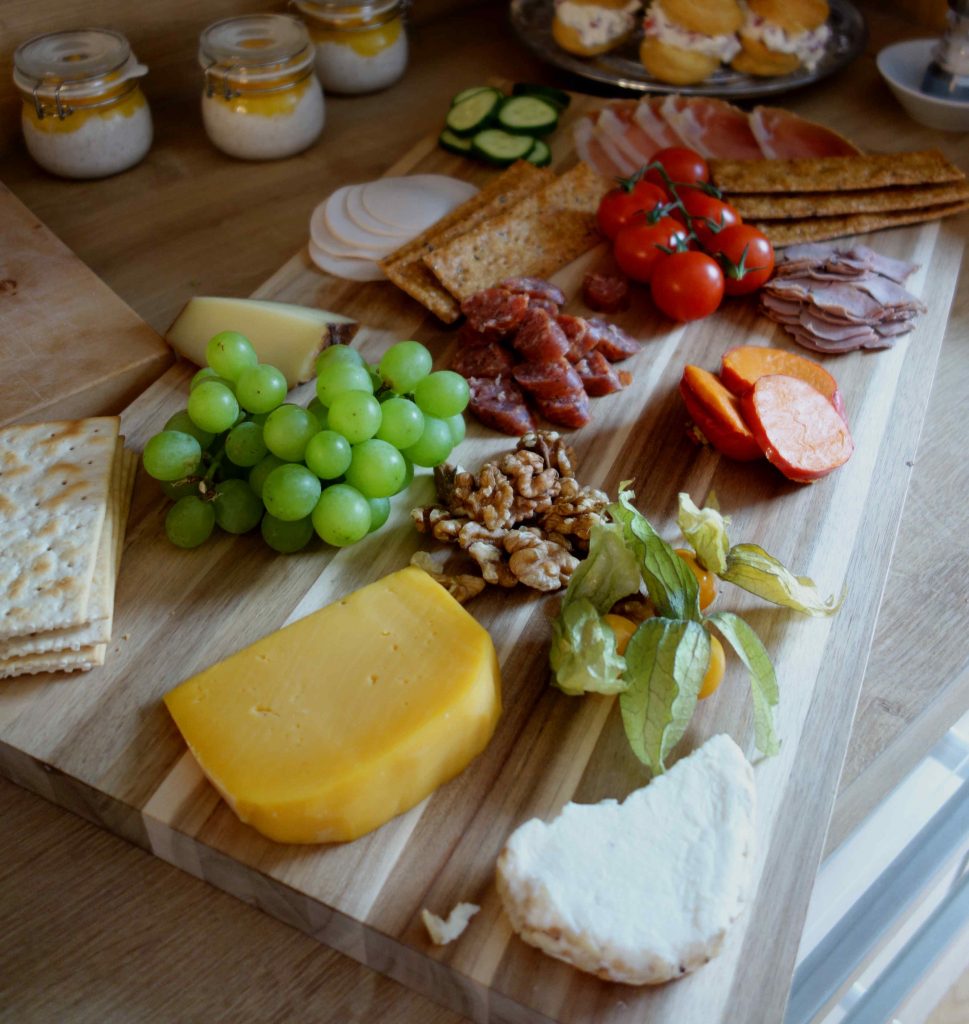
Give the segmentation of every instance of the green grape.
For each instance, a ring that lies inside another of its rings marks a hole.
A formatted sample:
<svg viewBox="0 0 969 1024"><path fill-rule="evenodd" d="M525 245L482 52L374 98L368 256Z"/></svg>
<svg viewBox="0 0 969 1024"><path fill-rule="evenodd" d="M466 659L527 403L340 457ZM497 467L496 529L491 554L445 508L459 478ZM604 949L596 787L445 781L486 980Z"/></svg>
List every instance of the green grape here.
<svg viewBox="0 0 969 1024"><path fill-rule="evenodd" d="M381 424L381 405L373 395L358 391L350 391L337 395L333 400L328 411L328 424L330 429L342 435L352 444L357 444L373 437Z"/></svg>
<svg viewBox="0 0 969 1024"><path fill-rule="evenodd" d="M197 372L193 377L190 383L190 392L195 390L197 386L206 381L213 381L225 384L231 387L233 382L221 376L211 367L205 367Z"/></svg>
<svg viewBox="0 0 969 1024"><path fill-rule="evenodd" d="M346 484L335 484L326 488L322 493L312 513L312 521L317 534L327 543L337 547L347 546L363 538L369 531L371 520L370 507L367 500L358 490Z"/></svg>
<svg viewBox="0 0 969 1024"><path fill-rule="evenodd" d="M385 524L389 517L390 511L390 503L389 498L384 497L382 498L371 498L367 499L371 514L371 524L368 532L372 533L378 530Z"/></svg>
<svg viewBox="0 0 969 1024"><path fill-rule="evenodd" d="M373 388L374 393L378 392L384 386L384 382L380 374L378 365L365 364L371 379L371 383Z"/></svg>
<svg viewBox="0 0 969 1024"><path fill-rule="evenodd" d="M317 358L315 366L316 374L319 375L323 368L341 363L345 365L354 365L361 366L364 362L363 358L358 351L345 344L337 344L327 347Z"/></svg>
<svg viewBox="0 0 969 1024"><path fill-rule="evenodd" d="M177 481L189 476L196 470L201 458L201 447L197 439L189 434L172 430L164 430L150 439L145 446L143 453L144 468L149 475L160 481Z"/></svg>
<svg viewBox="0 0 969 1024"><path fill-rule="evenodd" d="M308 441L318 432L318 425L314 416L302 407L288 403L278 407L268 417L263 428L263 438L268 450L286 461L293 462L302 462Z"/></svg>
<svg viewBox="0 0 969 1024"><path fill-rule="evenodd" d="M364 366L342 362L324 366L317 376L316 387L317 396L323 405L329 407L336 396L345 392L360 391L373 394L373 385L369 374Z"/></svg>
<svg viewBox="0 0 969 1024"><path fill-rule="evenodd" d="M378 439L386 441L399 449L404 449L417 442L423 430L423 414L414 402L399 396L393 396L381 404L381 423L376 435Z"/></svg>
<svg viewBox="0 0 969 1024"><path fill-rule="evenodd" d="M219 461L214 477L215 481L219 482L231 479L238 479L247 480L251 468L238 465L226 458Z"/></svg>
<svg viewBox="0 0 969 1024"><path fill-rule="evenodd" d="M346 438L332 430L323 430L312 437L306 447L304 457L307 467L321 479L332 480L344 474L349 466L352 458L352 449Z"/></svg>
<svg viewBox="0 0 969 1024"><path fill-rule="evenodd" d="M257 496L262 497L264 483L269 474L279 466L286 464L283 460L272 454L269 454L253 467L248 476L249 486Z"/></svg>
<svg viewBox="0 0 969 1024"><path fill-rule="evenodd" d="M433 362L430 352L419 342L408 340L393 344L384 354L379 363L379 371L386 384L399 394L412 392L420 379L426 376L431 370Z"/></svg>
<svg viewBox="0 0 969 1024"><path fill-rule="evenodd" d="M264 426L265 422L268 417L269 413L259 413L257 414L253 414L249 416L250 421L261 427Z"/></svg>
<svg viewBox="0 0 969 1024"><path fill-rule="evenodd" d="M353 447L351 463L346 472L346 482L362 493L367 498L384 498L397 493L406 475L406 468L403 457L399 451L386 441L372 439L363 442Z"/></svg>
<svg viewBox="0 0 969 1024"><path fill-rule="evenodd" d="M425 414L444 419L462 412L467 407L469 399L469 387L466 379L456 372L449 370L441 370L430 374L418 381L414 391L415 402Z"/></svg>
<svg viewBox="0 0 969 1024"><path fill-rule="evenodd" d="M262 536L267 545L275 551L281 553L293 553L305 547L314 534L311 516L292 521L281 520L267 512L263 517L261 525Z"/></svg>
<svg viewBox="0 0 969 1024"><path fill-rule="evenodd" d="M164 429L190 434L198 441L202 450L208 449L215 437L213 433L200 429L192 420L186 409L172 415L166 423Z"/></svg>
<svg viewBox="0 0 969 1024"><path fill-rule="evenodd" d="M244 371L258 364L258 356L250 341L241 333L234 331L223 331L211 338L206 347L206 359L210 367L223 377L235 382Z"/></svg>
<svg viewBox="0 0 969 1024"><path fill-rule="evenodd" d="M285 376L280 370L268 364L258 364L243 371L236 382L236 392L241 406L249 412L258 414L271 412L283 402L288 390Z"/></svg>
<svg viewBox="0 0 969 1024"><path fill-rule="evenodd" d="M203 382L189 395L187 411L196 425L204 430L214 433L220 433L228 429L234 424L239 413L239 404L231 389L224 383L208 380Z"/></svg>
<svg viewBox="0 0 969 1024"><path fill-rule="evenodd" d="M225 438L225 454L236 465L242 467L253 467L266 456L268 449L263 438L263 427L251 421L245 421L233 427Z"/></svg>
<svg viewBox="0 0 969 1024"><path fill-rule="evenodd" d="M203 501L196 495L182 497L169 509L165 521L165 531L171 543L182 548L194 548L205 542L211 534L215 524L216 514L212 502Z"/></svg>
<svg viewBox="0 0 969 1024"><path fill-rule="evenodd" d="M228 479L218 484L214 501L216 522L225 531L234 534L242 534L254 529L259 523L263 514L262 503L246 481L241 479Z"/></svg>
<svg viewBox="0 0 969 1024"><path fill-rule="evenodd" d="M463 413L459 412L452 416L445 418L451 432L452 442L452 446L458 445L464 438L466 434L466 424Z"/></svg>
<svg viewBox="0 0 969 1024"><path fill-rule="evenodd" d="M161 482L161 488L166 497L175 501L187 496L199 496L199 485L197 479L183 479L177 481L169 482Z"/></svg>
<svg viewBox="0 0 969 1024"><path fill-rule="evenodd" d="M404 450L403 454L415 464L424 467L432 467L444 462L447 458L453 446L450 427L446 421L442 419L425 415L422 435L416 443Z"/></svg>
<svg viewBox="0 0 969 1024"><path fill-rule="evenodd" d="M307 406L307 411L311 413L317 421L320 430L326 430L328 427L328 413L326 408L318 399L314 397Z"/></svg>
<svg viewBox="0 0 969 1024"><path fill-rule="evenodd" d="M413 462L404 455L405 469L405 478L398 492L399 493L405 490L410 485L413 480L415 471Z"/></svg>
<svg viewBox="0 0 969 1024"><path fill-rule="evenodd" d="M273 470L264 481L262 492L262 499L267 511L275 517L288 522L304 518L310 515L320 497L322 488L318 477L303 465L292 463L286 463Z"/></svg>

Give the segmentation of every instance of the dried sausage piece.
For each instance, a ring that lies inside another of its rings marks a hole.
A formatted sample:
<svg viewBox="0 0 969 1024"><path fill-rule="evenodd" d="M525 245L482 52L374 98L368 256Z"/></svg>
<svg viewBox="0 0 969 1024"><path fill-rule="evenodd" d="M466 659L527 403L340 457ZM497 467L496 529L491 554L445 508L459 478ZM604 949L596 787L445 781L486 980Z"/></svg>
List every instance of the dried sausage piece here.
<svg viewBox="0 0 969 1024"><path fill-rule="evenodd" d="M536 404L541 415L550 422L567 428L576 429L586 425L591 420L589 397L583 391L572 396L560 398L535 398Z"/></svg>
<svg viewBox="0 0 969 1024"><path fill-rule="evenodd" d="M461 310L474 330L492 335L509 333L519 325L528 307L528 295L516 293L504 288L498 287L481 290L468 298L461 304Z"/></svg>
<svg viewBox="0 0 969 1024"><path fill-rule="evenodd" d="M618 326L597 318L592 318L588 320L589 331L595 339L594 348L599 351L611 362L620 361L638 353L641 347L639 342Z"/></svg>
<svg viewBox="0 0 969 1024"><path fill-rule="evenodd" d="M487 426L513 436L520 436L534 430L535 424L522 392L510 374L502 374L495 379L476 377L469 379L470 395L469 408L480 421Z"/></svg>
<svg viewBox="0 0 969 1024"><path fill-rule="evenodd" d="M619 276L590 272L585 275L582 286L582 295L584 304L594 311L610 313L628 308L630 301L628 280Z"/></svg>
<svg viewBox="0 0 969 1024"><path fill-rule="evenodd" d="M545 310L533 308L527 310L516 334L512 340L513 347L527 360L533 362L542 362L565 357L569 350L569 342L563 330Z"/></svg>
<svg viewBox="0 0 969 1024"><path fill-rule="evenodd" d="M569 350L565 356L571 363L576 363L586 355L595 347L596 339L589 333L587 321L583 318L566 314L561 314L556 317L557 323L562 329L569 343Z"/></svg>
<svg viewBox="0 0 969 1024"><path fill-rule="evenodd" d="M570 363L563 358L540 363L527 362L518 364L512 371L515 379L525 390L539 397L554 398L572 395L582 390L583 382L579 375Z"/></svg>
<svg viewBox="0 0 969 1024"><path fill-rule="evenodd" d="M617 372L599 351L594 351L578 362L575 368L587 394L591 397L597 397L613 393L623 388L623 384Z"/></svg>
<svg viewBox="0 0 969 1024"><path fill-rule="evenodd" d="M497 341L488 339L482 343L463 345L457 349L452 360L451 369L469 379L473 377L489 378L493 379L511 370L513 363L512 354Z"/></svg>
<svg viewBox="0 0 969 1024"><path fill-rule="evenodd" d="M560 307L565 304L566 298L561 289L547 280L534 277L520 276L507 279L499 283L499 287L504 288L512 292L524 294L536 298L548 299Z"/></svg>
<svg viewBox="0 0 969 1024"><path fill-rule="evenodd" d="M559 313L560 307L554 302L549 299L545 298L531 296L528 301L529 303L529 308L536 308L543 309L551 315L555 316Z"/></svg>

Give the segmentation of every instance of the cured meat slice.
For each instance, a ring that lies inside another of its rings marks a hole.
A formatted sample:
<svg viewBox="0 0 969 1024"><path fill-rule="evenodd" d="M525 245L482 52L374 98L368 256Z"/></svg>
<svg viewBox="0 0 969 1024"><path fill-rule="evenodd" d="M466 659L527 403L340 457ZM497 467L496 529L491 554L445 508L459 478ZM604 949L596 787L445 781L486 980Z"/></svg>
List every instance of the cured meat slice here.
<svg viewBox="0 0 969 1024"><path fill-rule="evenodd" d="M563 398L545 399L536 397L535 401L541 415L551 423L571 429L579 429L591 420L589 399L584 390L573 396Z"/></svg>
<svg viewBox="0 0 969 1024"><path fill-rule="evenodd" d="M663 100L659 97L643 98L638 104L634 113L634 120L639 128L653 141L654 146L653 153L664 148L684 145L684 142L664 117L661 110Z"/></svg>
<svg viewBox="0 0 969 1024"><path fill-rule="evenodd" d="M604 177L627 177L636 169L634 162L617 151L615 145L598 128L592 117L586 116L577 121L573 130L573 138L576 150L582 160Z"/></svg>
<svg viewBox="0 0 969 1024"><path fill-rule="evenodd" d="M520 436L535 429L534 419L525 402L524 395L510 374L503 374L494 379L478 377L469 378L470 397L469 407L474 415L485 425L510 435Z"/></svg>
<svg viewBox="0 0 969 1024"><path fill-rule="evenodd" d="M515 293L503 288L498 287L481 290L468 298L461 304L461 310L467 318L469 324L477 331L492 334L505 334L518 327L528 309L528 298L526 294Z"/></svg>
<svg viewBox="0 0 969 1024"><path fill-rule="evenodd" d="M868 247L857 245L847 251L847 256L854 259L862 259L866 260L868 268L873 272L889 279L899 284L903 284L913 273L919 269L919 264L887 257L875 252Z"/></svg>
<svg viewBox="0 0 969 1024"><path fill-rule="evenodd" d="M653 140L633 118L634 104L630 101L621 101L602 108L596 121L596 130L605 137L628 159L634 163L637 168L648 162L654 152L659 148Z"/></svg>
<svg viewBox="0 0 969 1024"><path fill-rule="evenodd" d="M539 363L565 357L569 350L569 342L561 326L544 309L528 308L512 341L513 346L527 361Z"/></svg>
<svg viewBox="0 0 969 1024"><path fill-rule="evenodd" d="M598 312L615 312L622 309L628 308L630 300L629 285L627 280L620 276L590 272L585 275L582 285L583 302L591 309Z"/></svg>
<svg viewBox="0 0 969 1024"><path fill-rule="evenodd" d="M522 276L504 280L497 286L517 294L524 294L533 299L544 299L560 307L565 304L566 298L561 289L556 285L542 278Z"/></svg>
<svg viewBox="0 0 969 1024"><path fill-rule="evenodd" d="M763 159L764 154L751 129L747 115L741 110L722 100L713 98L671 95L662 100L661 113L685 143L706 158L745 160Z"/></svg>
<svg viewBox="0 0 969 1024"><path fill-rule="evenodd" d="M559 305L546 298L531 296L529 298L529 308L536 308L544 310L554 317L558 315L560 309Z"/></svg>
<svg viewBox="0 0 969 1024"><path fill-rule="evenodd" d="M757 106L749 116L750 128L764 156L770 159L795 159L800 158L859 155L861 151L852 143L833 130L780 108Z"/></svg>
<svg viewBox="0 0 969 1024"><path fill-rule="evenodd" d="M463 344L459 336L459 345L451 364L451 369L469 379L473 377L494 378L511 370L513 363L512 355L497 340L489 339L477 343Z"/></svg>
<svg viewBox="0 0 969 1024"><path fill-rule="evenodd" d="M597 397L613 393L623 388L623 384L617 372L599 351L594 351L578 362L575 368L585 390L590 397Z"/></svg>
<svg viewBox="0 0 969 1024"><path fill-rule="evenodd" d="M572 396L583 390L583 382L576 370L566 359L560 359L539 363L524 362L515 366L512 373L517 383L524 389L537 397L546 398L559 398Z"/></svg>
<svg viewBox="0 0 969 1024"><path fill-rule="evenodd" d="M587 321L583 318L561 313L555 320L565 333L570 348L566 354L566 359L570 362L575 363L582 358L595 347L597 340L589 331Z"/></svg>
<svg viewBox="0 0 969 1024"><path fill-rule="evenodd" d="M640 343L616 324L612 324L597 318L592 318L587 321L589 332L595 341L594 350L602 353L609 362L618 362L638 353L641 347Z"/></svg>

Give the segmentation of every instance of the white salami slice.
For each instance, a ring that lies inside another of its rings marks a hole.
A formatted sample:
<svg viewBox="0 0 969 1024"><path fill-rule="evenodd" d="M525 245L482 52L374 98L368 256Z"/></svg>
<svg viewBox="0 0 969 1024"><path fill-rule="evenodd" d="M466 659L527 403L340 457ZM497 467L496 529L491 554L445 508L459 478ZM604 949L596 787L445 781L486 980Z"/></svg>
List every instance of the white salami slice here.
<svg viewBox="0 0 969 1024"><path fill-rule="evenodd" d="M362 229L376 235L392 238L398 246L402 245L413 237L413 232L377 220L363 205L361 196L363 185L350 188L345 197L347 215Z"/></svg>
<svg viewBox="0 0 969 1024"><path fill-rule="evenodd" d="M322 270L337 277L354 281L370 281L383 280L386 276L376 263L368 259L351 259L335 257L328 253L316 244L311 239L309 243L309 254L312 261Z"/></svg>
<svg viewBox="0 0 969 1024"><path fill-rule="evenodd" d="M378 179L362 186L360 198L363 206L372 217L383 223L415 235L427 228L478 191L474 185L447 176L430 174Z"/></svg>
<svg viewBox="0 0 969 1024"><path fill-rule="evenodd" d="M396 238L373 233L364 229L349 216L346 203L346 196L351 189L358 189L364 186L352 185L337 189L327 200L318 207L311 219L311 237L313 236L314 218L319 232L319 221L316 211L321 211L324 224L330 235L344 246L357 250L359 255L372 259L379 259L403 243L404 238L400 235Z"/></svg>
<svg viewBox="0 0 969 1024"><path fill-rule="evenodd" d="M347 242L335 235L330 229L325 214L325 204L320 204L311 216L310 227L310 239L318 247L332 256L345 259L364 259L372 262L380 259L389 252L404 243L400 240L382 236L386 244L381 249L366 248Z"/></svg>

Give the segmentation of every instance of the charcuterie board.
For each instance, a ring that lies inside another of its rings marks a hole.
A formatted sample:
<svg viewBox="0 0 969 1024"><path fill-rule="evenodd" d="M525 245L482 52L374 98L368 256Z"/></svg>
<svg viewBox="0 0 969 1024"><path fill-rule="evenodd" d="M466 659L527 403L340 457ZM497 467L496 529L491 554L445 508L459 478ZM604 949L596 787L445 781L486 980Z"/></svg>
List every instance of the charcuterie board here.
<svg viewBox="0 0 969 1024"><path fill-rule="evenodd" d="M551 817L566 802L621 798L648 780L629 751L614 700L602 697L570 698L548 686L547 649L555 598L505 591L485 593L468 607L494 638L502 669L504 713L492 742L467 770L410 811L360 840L344 846L300 847L273 844L239 822L201 774L160 700L163 694L185 678L252 641L405 564L425 541L410 527L409 508L432 500L431 479L423 473L393 505L392 520L381 532L346 550L315 548L294 556L275 556L255 538L223 536L194 552L176 550L161 529L166 505L154 481L138 475L119 584L114 637L105 667L82 677L43 676L6 682L0 690L0 768L8 777L477 1021L686 1022L781 1020L810 891L828 823L961 257L962 240L943 222L880 234L872 241L879 252L922 264L910 287L929 307L915 332L886 352L846 355L826 364L838 378L858 449L846 467L810 487L788 483L768 466L731 463L689 441L676 385L685 362L714 368L726 347L746 341L789 344L750 304L734 303L706 321L675 327L659 318L642 294L617 320L645 341L642 352L625 365L634 375L629 389L593 402L593 423L573 435L581 480L614 492L622 480L632 480L641 510L672 540L677 492L686 490L699 502L714 490L738 540L756 542L829 592L849 589L843 609L832 619L801 619L736 592L722 594L719 607L744 613L774 657L781 689L777 721L781 753L754 763L759 805L754 893L717 959L685 979L652 990L600 982L538 953L513 936L494 889L494 860L510 830L531 816ZM364 323L355 342L371 360L390 342L416 336L446 365L456 337L388 283L356 284L326 277L313 268L304 249L258 290L256 296L332 309ZM716 732L729 732L753 759L752 714L743 673L734 663L717 695L701 705L677 753L685 753ZM125 410L122 429L137 449L184 403L193 367L179 363ZM443 915L460 900L482 907L460 940L442 949L431 945L419 919L423 906ZM423 141L388 172L442 171L481 182L489 173ZM510 446L509 439L472 425L456 456L469 468ZM607 259L598 249L563 270L555 280L573 297L585 270ZM557 165L572 160L566 124L554 140Z"/></svg>

